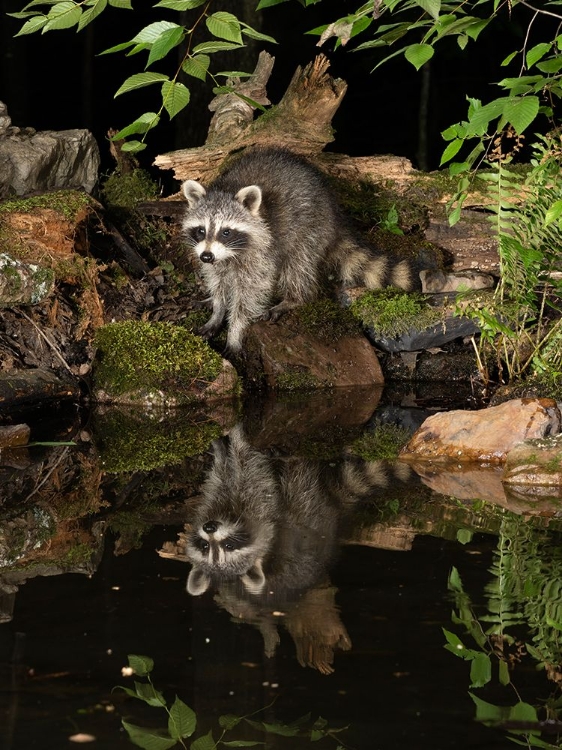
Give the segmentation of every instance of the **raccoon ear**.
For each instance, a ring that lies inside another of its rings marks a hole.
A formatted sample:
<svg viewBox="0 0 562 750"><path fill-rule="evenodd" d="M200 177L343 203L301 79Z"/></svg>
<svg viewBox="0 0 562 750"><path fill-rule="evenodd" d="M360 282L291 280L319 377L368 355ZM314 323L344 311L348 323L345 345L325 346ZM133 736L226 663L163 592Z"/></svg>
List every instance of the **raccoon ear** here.
<svg viewBox="0 0 562 750"><path fill-rule="evenodd" d="M188 203L191 208L195 207L200 200L206 195L206 190L201 184L193 180L187 180L182 185L182 191Z"/></svg>
<svg viewBox="0 0 562 750"><path fill-rule="evenodd" d="M240 579L245 589L251 594L260 594L263 590L266 583L266 579L263 570L261 558L258 558L250 569Z"/></svg>
<svg viewBox="0 0 562 750"><path fill-rule="evenodd" d="M191 570L188 577L186 587L189 594L193 596L198 596L204 593L209 587L211 580L209 576L200 568L194 566Z"/></svg>
<svg viewBox="0 0 562 750"><path fill-rule="evenodd" d="M262 192L260 187L256 185L253 185L242 188L236 195L236 199L253 215L258 215L262 200Z"/></svg>

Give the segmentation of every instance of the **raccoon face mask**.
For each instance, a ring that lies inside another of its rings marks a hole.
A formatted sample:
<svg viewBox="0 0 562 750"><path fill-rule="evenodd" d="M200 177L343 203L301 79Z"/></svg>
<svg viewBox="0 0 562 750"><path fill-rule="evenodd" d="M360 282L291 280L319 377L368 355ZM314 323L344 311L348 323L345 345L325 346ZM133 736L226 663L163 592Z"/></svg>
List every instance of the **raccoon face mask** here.
<svg viewBox="0 0 562 750"><path fill-rule="evenodd" d="M263 591L266 583L266 578L264 574L261 559L257 559L248 571L239 577L241 582L248 593L258 595ZM211 583L212 579L208 572L200 566L194 565L188 576L186 589L188 593L193 596L198 596L206 592Z"/></svg>

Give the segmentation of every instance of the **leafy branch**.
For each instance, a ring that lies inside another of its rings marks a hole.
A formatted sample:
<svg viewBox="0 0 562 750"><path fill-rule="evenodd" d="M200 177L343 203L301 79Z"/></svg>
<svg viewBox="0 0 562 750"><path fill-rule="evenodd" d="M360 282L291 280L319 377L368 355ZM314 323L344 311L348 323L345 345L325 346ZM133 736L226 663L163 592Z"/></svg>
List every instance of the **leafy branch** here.
<svg viewBox="0 0 562 750"><path fill-rule="evenodd" d="M214 0L161 0L153 6L183 13L197 10L189 26L163 20L152 23L142 29L131 40L106 49L101 54L124 52L130 56L146 51L148 56L143 72L132 74L118 89L114 97L155 84L160 85L161 103L156 111L145 112L113 136L112 140L121 140L132 135L140 137L123 144L122 149L134 153L145 149L147 133L158 125L165 111L171 120L189 104L191 96L190 88L180 80L198 79L204 83L209 76L215 87L215 93L237 93L228 83L228 79L243 77L250 74L238 71L222 71L213 74L210 70L211 54L245 48L245 38L275 43L273 38L263 34L237 18L234 14L225 11L209 12ZM8 14L26 21L16 36L33 33L76 27L79 32L109 6L132 10L131 0L32 0L21 12ZM165 58L174 50L183 45L186 49L172 74L156 72L147 69ZM193 35L204 21L211 38L193 47ZM245 97L241 97L254 108L264 109L261 105ZM227 78L226 86L219 85L218 77Z"/></svg>
<svg viewBox="0 0 562 750"><path fill-rule="evenodd" d="M155 729L136 725L122 719L122 724L132 742L145 750L166 750L178 744L186 750L215 750L220 745L231 747L250 747L265 744L260 741L242 739L225 741L226 734L244 722L256 730L269 734L290 738L295 737L307 738L312 742L328 738L338 742L337 735L347 729L329 727L326 719L319 717L310 725L310 713L289 724L258 721L252 718L265 708L240 717L232 714L221 715L218 720L220 732L215 740L212 730L200 736L188 745L186 741L195 733L197 726L197 718L195 712L176 695L172 705L168 704L163 694L154 685L151 678L154 662L150 657L139 655L128 655L129 666L123 672L128 675L134 674L147 680L143 682L135 680L133 688L118 686L114 689L122 690L129 696L142 701L152 707L164 709L168 717L167 726ZM337 745L336 750L345 750L341 742Z"/></svg>

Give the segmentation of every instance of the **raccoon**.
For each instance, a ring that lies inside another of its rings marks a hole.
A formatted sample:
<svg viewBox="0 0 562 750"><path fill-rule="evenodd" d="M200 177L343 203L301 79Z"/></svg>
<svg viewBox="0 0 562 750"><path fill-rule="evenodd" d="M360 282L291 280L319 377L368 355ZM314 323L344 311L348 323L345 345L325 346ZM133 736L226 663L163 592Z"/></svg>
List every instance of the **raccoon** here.
<svg viewBox="0 0 562 750"><path fill-rule="evenodd" d="M292 589L301 589L311 586L324 575L337 546L338 508L322 494L318 464L301 459L273 459L257 451L247 442L241 425L237 425L227 437L213 443L213 463L202 488L203 501L196 510L191 531L187 536L186 555L192 566L187 583L187 591L194 596L204 593L212 582L239 581L247 592L254 595L262 593L268 580L276 580L276 586Z"/></svg>
<svg viewBox="0 0 562 750"><path fill-rule="evenodd" d="M369 246L352 231L322 173L300 156L284 149L257 147L246 151L206 189L196 181L188 180L183 183L182 190L188 204L183 223L183 231L188 244L202 263L201 270L212 301L212 316L198 333L210 338L220 330L226 318L228 322L227 347L233 354L241 350L244 334L249 324L260 319L276 320L286 311L315 299L318 294L323 276L334 276L346 287L362 285L372 289L392 285L408 291L420 287L419 275L409 261L393 259Z"/></svg>

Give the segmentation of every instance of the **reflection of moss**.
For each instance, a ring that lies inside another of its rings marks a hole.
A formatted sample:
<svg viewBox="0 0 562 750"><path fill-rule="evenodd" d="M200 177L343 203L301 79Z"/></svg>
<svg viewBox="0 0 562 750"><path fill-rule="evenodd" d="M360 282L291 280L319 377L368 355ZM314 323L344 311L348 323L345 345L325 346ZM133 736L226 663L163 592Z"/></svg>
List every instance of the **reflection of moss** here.
<svg viewBox="0 0 562 750"><path fill-rule="evenodd" d="M147 418L141 419L137 416L131 416L121 410L113 410L107 414L98 417L95 429L100 436L98 446L104 470L111 473L138 471L146 471L160 466L180 464L186 457L203 453L214 439L220 436L222 430L216 423L206 422L198 424L190 422L188 416L182 414L162 422Z"/></svg>
<svg viewBox="0 0 562 750"><path fill-rule="evenodd" d="M292 370L288 369L280 373L276 377L276 389L284 391L315 390L322 386L318 378L309 372L300 370Z"/></svg>
<svg viewBox="0 0 562 750"><path fill-rule="evenodd" d="M198 381L204 382L213 381L222 370L222 358L201 339L191 334L183 328L169 323L148 323L137 321L127 321L120 323L111 323L99 329L96 334L96 342L99 348L99 358L94 371L95 386L115 396L139 390L143 392L158 391L173 393L184 402L190 401L185 392Z"/></svg>
<svg viewBox="0 0 562 750"><path fill-rule="evenodd" d="M398 425L390 423L378 423L374 429L367 431L357 440L353 444L350 449L352 453L368 461L383 459L393 459L397 457L401 448L408 442L412 435L411 431Z"/></svg>
<svg viewBox="0 0 562 750"><path fill-rule="evenodd" d="M421 294L407 293L391 288L367 292L351 304L351 312L366 326L374 329L378 334L391 337L397 337L404 334L413 329L422 330L441 320L442 312L439 308L430 307Z"/></svg>

